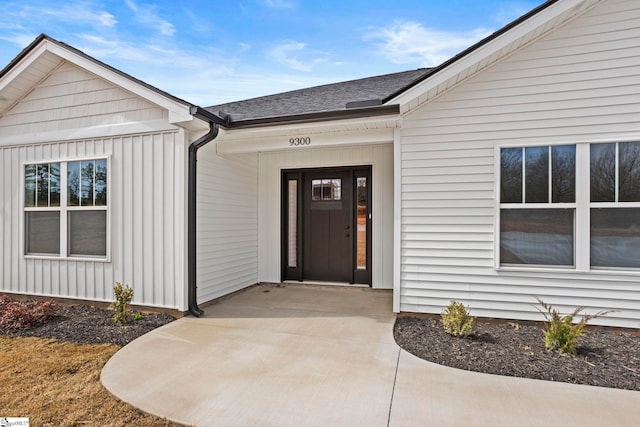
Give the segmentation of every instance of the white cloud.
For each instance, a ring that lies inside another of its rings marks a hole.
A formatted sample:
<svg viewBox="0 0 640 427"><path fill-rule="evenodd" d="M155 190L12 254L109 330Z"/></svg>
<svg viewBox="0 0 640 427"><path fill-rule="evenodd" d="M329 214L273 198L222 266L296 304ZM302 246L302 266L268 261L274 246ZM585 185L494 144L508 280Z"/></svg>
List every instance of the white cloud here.
<svg viewBox="0 0 640 427"><path fill-rule="evenodd" d="M70 2L61 7L51 8L53 7L24 5L17 3L5 3L0 8L0 28L4 28L15 25L12 21L16 20L24 22L26 18L30 23L35 24L39 22L46 22L50 20L57 20L101 27L115 27L117 23L116 17L99 6L86 2L74 2Z"/></svg>
<svg viewBox="0 0 640 427"><path fill-rule="evenodd" d="M148 27L150 27L156 30L161 34L170 38L176 31L174 25L170 22L161 18L157 13L157 6L149 4L138 4L131 0L125 0L125 2L131 11L134 12L134 18L140 23Z"/></svg>
<svg viewBox="0 0 640 427"><path fill-rule="evenodd" d="M294 41L285 41L271 48L267 53L268 57L287 67L297 71L309 72L318 64L328 61L330 54L315 50L308 49L306 43Z"/></svg>
<svg viewBox="0 0 640 427"><path fill-rule="evenodd" d="M477 29L466 32L450 32L426 28L420 23L407 21L396 21L389 26L378 28L369 29L363 37L365 41L373 42L379 54L396 64L415 64L428 67L438 65L490 34L491 30L483 29Z"/></svg>

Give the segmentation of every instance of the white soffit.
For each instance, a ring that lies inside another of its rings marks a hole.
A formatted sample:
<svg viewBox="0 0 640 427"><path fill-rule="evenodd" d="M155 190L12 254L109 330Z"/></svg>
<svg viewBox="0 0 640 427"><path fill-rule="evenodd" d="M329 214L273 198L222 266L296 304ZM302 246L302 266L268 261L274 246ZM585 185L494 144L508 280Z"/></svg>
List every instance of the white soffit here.
<svg viewBox="0 0 640 427"><path fill-rule="evenodd" d="M45 38L12 68L3 77L0 81L0 114L14 105L34 87L51 73L64 60L74 64L81 68L163 108L167 109L168 113L169 123L177 124L193 121L193 116L189 113L190 105L173 100L150 88L140 84L124 75L114 71L84 56L72 51L57 43Z"/></svg>
<svg viewBox="0 0 640 427"><path fill-rule="evenodd" d="M216 140L218 154L228 154L251 153L277 150L336 146L367 145L389 143L393 142L394 129L400 125L398 115L377 117L339 120L304 124L298 124L242 129L221 130L220 136Z"/></svg>
<svg viewBox="0 0 640 427"><path fill-rule="evenodd" d="M405 114L456 86L505 57L514 53L523 47L538 39L559 26L580 15L604 0L560 0L492 40L464 56L401 94L390 100L385 104L400 104L401 114Z"/></svg>

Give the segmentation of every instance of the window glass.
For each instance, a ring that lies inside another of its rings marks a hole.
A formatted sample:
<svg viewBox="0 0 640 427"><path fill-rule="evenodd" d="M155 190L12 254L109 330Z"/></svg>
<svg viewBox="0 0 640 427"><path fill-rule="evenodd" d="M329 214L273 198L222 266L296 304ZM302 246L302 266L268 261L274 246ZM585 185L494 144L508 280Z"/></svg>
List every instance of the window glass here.
<svg viewBox="0 0 640 427"><path fill-rule="evenodd" d="M75 210L69 212L69 255L76 255L101 256L106 256L106 218L107 212L104 210Z"/></svg>
<svg viewBox="0 0 640 427"><path fill-rule="evenodd" d="M552 162L552 169L551 173L552 181L552 203L575 203L575 161L576 145L570 145L568 146L551 146Z"/></svg>
<svg viewBox="0 0 640 427"><path fill-rule="evenodd" d="M67 178L68 198L68 202L67 202L69 206L79 206L80 202L80 162L69 162L67 166Z"/></svg>
<svg viewBox="0 0 640 427"><path fill-rule="evenodd" d="M525 202L530 203L549 203L549 146L543 147L529 147L525 148Z"/></svg>
<svg viewBox="0 0 640 427"><path fill-rule="evenodd" d="M332 191L331 186L332 180L330 179L322 179L322 200L332 200Z"/></svg>
<svg viewBox="0 0 640 427"><path fill-rule="evenodd" d="M505 264L518 264L568 266L574 265L574 209L502 209L500 224L500 263Z"/></svg>
<svg viewBox="0 0 640 427"><path fill-rule="evenodd" d="M26 253L31 254L53 254L58 255L60 252L60 215L59 211L28 211L25 213L26 219L26 239Z"/></svg>
<svg viewBox="0 0 640 427"><path fill-rule="evenodd" d="M81 198L80 203L81 206L94 206L95 173L95 166L94 161L84 161L80 163L80 194Z"/></svg>
<svg viewBox="0 0 640 427"><path fill-rule="evenodd" d="M341 179L332 179L331 182L332 196L332 200L341 200Z"/></svg>
<svg viewBox="0 0 640 427"><path fill-rule="evenodd" d="M367 177L356 177L357 187L357 264L357 269L366 269L367 263L366 236L367 238L367 199L368 195L367 186Z"/></svg>
<svg viewBox="0 0 640 427"><path fill-rule="evenodd" d="M522 148L501 148L501 203L522 203Z"/></svg>
<svg viewBox="0 0 640 427"><path fill-rule="evenodd" d="M615 201L615 186L616 182L615 151L616 143L608 143L606 144L591 144L590 149L590 190L592 202L611 202Z"/></svg>
<svg viewBox="0 0 640 427"><path fill-rule="evenodd" d="M45 164L39 164L25 165L25 180L24 184L25 192L25 207L48 207L60 205L60 163L49 163Z"/></svg>
<svg viewBox="0 0 640 427"><path fill-rule="evenodd" d="M95 160L95 206L107 206L107 159L101 159L99 160Z"/></svg>
<svg viewBox="0 0 640 427"><path fill-rule="evenodd" d="M628 142L619 144L619 202L640 202L640 142Z"/></svg>
<svg viewBox="0 0 640 427"><path fill-rule="evenodd" d="M316 201L321 200L322 200L322 180L312 180L312 200Z"/></svg>
<svg viewBox="0 0 640 427"><path fill-rule="evenodd" d="M597 267L615 267L640 268L640 208L614 208L598 209L592 208L591 213L591 265Z"/></svg>
<svg viewBox="0 0 640 427"><path fill-rule="evenodd" d="M288 267L295 268L297 267L297 211L298 207L297 200L297 180L289 180L288 183L288 264L287 262Z"/></svg>
<svg viewBox="0 0 640 427"><path fill-rule="evenodd" d="M38 164L36 170L36 206L43 207L49 206L49 164Z"/></svg>
<svg viewBox="0 0 640 427"><path fill-rule="evenodd" d="M325 179L316 179L312 180L312 200L315 201L327 200L328 201L337 201L341 200L341 179L331 179L327 178Z"/></svg>
<svg viewBox="0 0 640 427"><path fill-rule="evenodd" d="M36 207L36 175L37 165L25 165L25 207Z"/></svg>

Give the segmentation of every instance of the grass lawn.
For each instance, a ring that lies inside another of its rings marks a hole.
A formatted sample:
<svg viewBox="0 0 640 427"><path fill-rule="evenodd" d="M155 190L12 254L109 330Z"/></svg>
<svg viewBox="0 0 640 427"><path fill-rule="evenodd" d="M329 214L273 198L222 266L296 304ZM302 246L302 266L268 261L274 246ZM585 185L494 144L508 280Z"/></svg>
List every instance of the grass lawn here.
<svg viewBox="0 0 640 427"><path fill-rule="evenodd" d="M18 337L12 338L0 335L0 417L29 417L31 426L179 426L179 425L144 413L113 397L101 384L99 380L101 369L108 360L120 347L108 344L81 344L31 337Z"/></svg>

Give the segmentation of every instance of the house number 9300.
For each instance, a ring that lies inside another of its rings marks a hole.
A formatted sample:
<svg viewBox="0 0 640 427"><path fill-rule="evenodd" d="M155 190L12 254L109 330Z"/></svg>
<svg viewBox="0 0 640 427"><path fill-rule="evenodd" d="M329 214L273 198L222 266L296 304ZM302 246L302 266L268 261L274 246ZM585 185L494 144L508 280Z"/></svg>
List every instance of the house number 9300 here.
<svg viewBox="0 0 640 427"><path fill-rule="evenodd" d="M292 146L299 146L310 145L311 143L311 138L309 137L297 137L293 138L289 138L289 145Z"/></svg>

